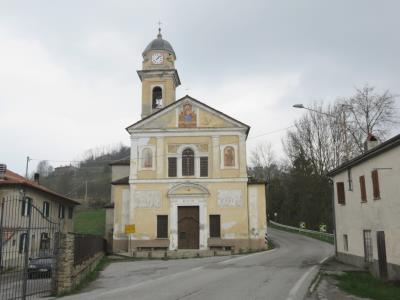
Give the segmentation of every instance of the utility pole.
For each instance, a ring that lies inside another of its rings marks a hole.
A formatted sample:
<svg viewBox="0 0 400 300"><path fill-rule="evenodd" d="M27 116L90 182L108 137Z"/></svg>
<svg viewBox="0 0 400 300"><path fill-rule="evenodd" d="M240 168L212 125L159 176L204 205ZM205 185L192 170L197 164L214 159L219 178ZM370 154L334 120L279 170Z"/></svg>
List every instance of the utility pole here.
<svg viewBox="0 0 400 300"><path fill-rule="evenodd" d="M87 185L87 180L85 180L85 190L84 203L86 203L87 199L87 190L88 192Z"/></svg>

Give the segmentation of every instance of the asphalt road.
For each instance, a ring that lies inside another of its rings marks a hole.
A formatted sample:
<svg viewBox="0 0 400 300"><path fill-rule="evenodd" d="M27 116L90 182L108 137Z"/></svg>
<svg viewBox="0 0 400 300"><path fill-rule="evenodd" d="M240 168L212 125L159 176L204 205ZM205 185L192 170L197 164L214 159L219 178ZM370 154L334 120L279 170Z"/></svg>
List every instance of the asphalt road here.
<svg viewBox="0 0 400 300"><path fill-rule="evenodd" d="M165 261L159 260L113 263L102 272L98 280L92 283L84 293L62 298L66 300L77 299L113 299L117 300L130 299L175 299L216 299L220 300L229 299L249 299L288 300L303 299L312 280L318 269L318 264L325 258L333 254L333 245L299 235L271 229L269 233L278 247L272 250L248 255L172 260Z"/></svg>

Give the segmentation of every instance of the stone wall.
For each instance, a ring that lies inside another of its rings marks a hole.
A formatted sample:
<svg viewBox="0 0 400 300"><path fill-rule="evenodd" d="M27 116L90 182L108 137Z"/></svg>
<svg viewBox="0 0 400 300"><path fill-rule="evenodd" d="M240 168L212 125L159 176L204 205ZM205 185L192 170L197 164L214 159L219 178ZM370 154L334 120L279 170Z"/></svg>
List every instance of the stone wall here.
<svg viewBox="0 0 400 300"><path fill-rule="evenodd" d="M74 248L75 236L71 233L66 234L60 234L60 246L58 254L55 277L55 285L56 293L59 294L66 293L74 289L96 266L103 257L105 252L99 252L85 261L78 265L74 265Z"/></svg>

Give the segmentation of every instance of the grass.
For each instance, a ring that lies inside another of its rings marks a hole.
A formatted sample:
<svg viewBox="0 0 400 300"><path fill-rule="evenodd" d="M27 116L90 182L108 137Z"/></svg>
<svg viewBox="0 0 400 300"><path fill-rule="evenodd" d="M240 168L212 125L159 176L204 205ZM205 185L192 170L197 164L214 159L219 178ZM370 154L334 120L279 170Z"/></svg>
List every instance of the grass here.
<svg viewBox="0 0 400 300"><path fill-rule="evenodd" d="M74 219L74 232L84 234L90 234L103 236L105 232L105 209L92 209L86 210L76 211Z"/></svg>
<svg viewBox="0 0 400 300"><path fill-rule="evenodd" d="M370 273L364 272L347 272L343 275L332 275L338 282L338 287L346 292L360 297L364 297L372 299L381 300L400 300L400 284L396 284L388 282L383 281L374 277Z"/></svg>
<svg viewBox="0 0 400 300"><path fill-rule="evenodd" d="M284 231L300 234L316 239L332 244L334 244L334 237L332 236L328 236L321 234L320 234L317 232L313 233L307 232L303 232L296 230L288 228L277 226L271 223L269 223L268 226L272 228Z"/></svg>

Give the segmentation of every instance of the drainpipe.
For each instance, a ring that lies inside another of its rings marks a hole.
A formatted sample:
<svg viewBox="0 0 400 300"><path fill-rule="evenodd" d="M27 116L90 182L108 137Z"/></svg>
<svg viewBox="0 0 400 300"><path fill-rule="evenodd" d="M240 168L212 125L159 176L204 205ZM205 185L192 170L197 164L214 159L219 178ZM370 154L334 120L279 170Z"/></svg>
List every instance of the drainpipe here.
<svg viewBox="0 0 400 300"><path fill-rule="evenodd" d="M329 177L329 181L331 188L331 194L332 204L333 222L333 229L334 239L335 253L335 257L337 257L337 239L336 222L335 204L334 191L334 183L332 179L330 178Z"/></svg>

